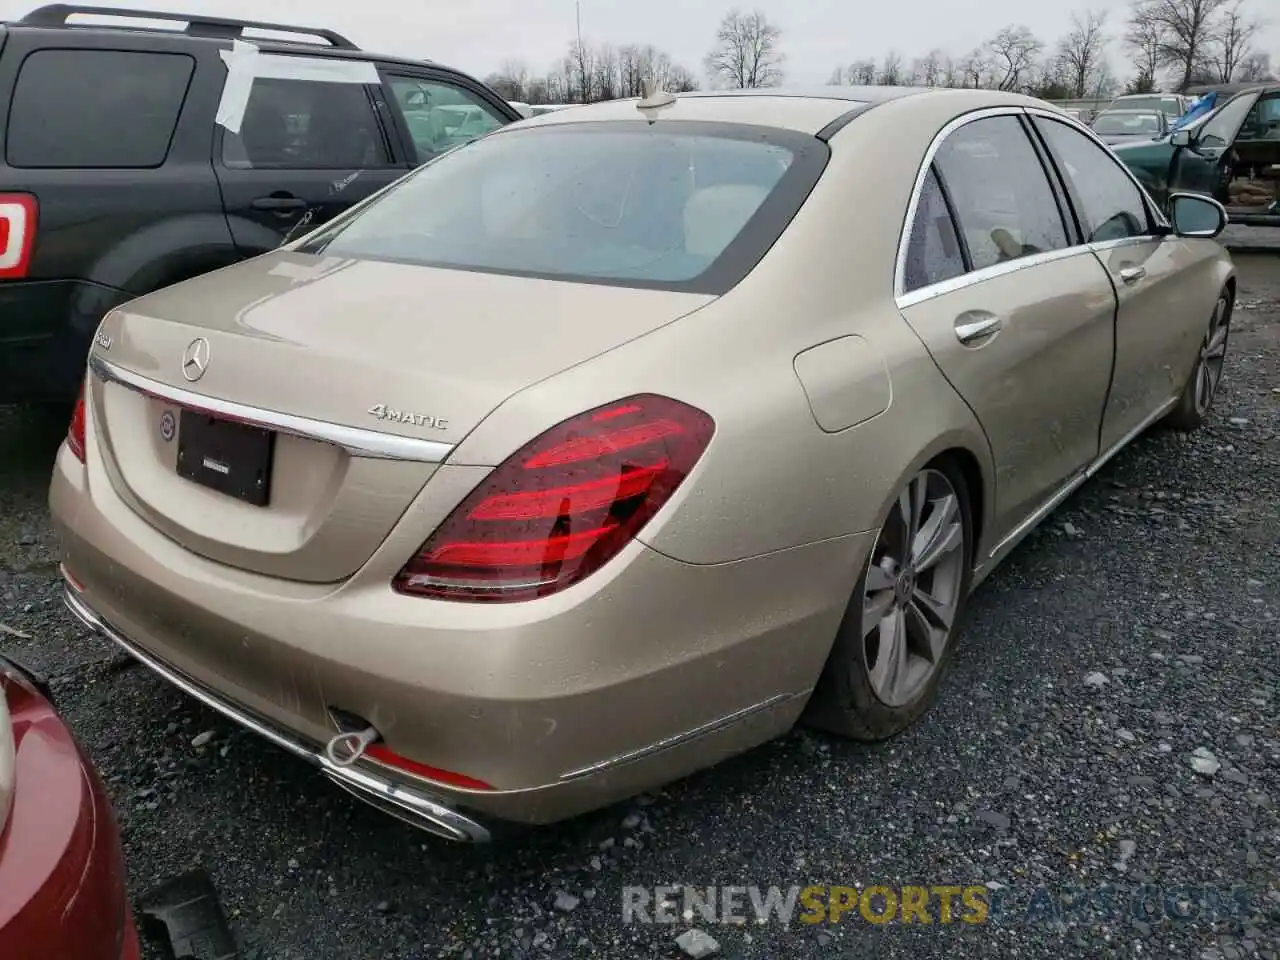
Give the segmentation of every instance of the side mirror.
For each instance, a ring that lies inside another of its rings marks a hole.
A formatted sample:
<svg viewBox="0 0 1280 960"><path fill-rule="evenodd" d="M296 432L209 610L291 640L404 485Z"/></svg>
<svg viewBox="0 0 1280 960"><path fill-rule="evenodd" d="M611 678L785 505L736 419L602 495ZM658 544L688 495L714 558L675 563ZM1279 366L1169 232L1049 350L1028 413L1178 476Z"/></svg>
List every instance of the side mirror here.
<svg viewBox="0 0 1280 960"><path fill-rule="evenodd" d="M1181 237L1211 239L1220 235L1228 223L1228 216L1224 207L1214 199L1200 194L1182 193L1173 193L1169 202L1170 220L1175 233Z"/></svg>
<svg viewBox="0 0 1280 960"><path fill-rule="evenodd" d="M1184 147L1189 146L1192 142L1192 137L1191 132L1184 127L1173 132L1170 139L1170 143L1175 146Z"/></svg>

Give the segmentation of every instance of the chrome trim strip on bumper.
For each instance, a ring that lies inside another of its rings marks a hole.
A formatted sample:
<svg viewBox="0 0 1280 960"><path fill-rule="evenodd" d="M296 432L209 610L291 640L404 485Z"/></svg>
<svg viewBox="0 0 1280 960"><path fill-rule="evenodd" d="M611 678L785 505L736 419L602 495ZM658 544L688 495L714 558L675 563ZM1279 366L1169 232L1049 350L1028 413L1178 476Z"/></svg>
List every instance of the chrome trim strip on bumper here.
<svg viewBox="0 0 1280 960"><path fill-rule="evenodd" d="M199 409L215 415L234 419L277 432L336 445L355 457L396 460L440 464L453 451L453 445L445 442L401 436L287 414L206 396L160 382L120 367L95 353L89 355L89 368L103 383L115 383L137 392L182 406Z"/></svg>
<svg viewBox="0 0 1280 960"><path fill-rule="evenodd" d="M726 728L755 714L800 696L807 696L807 694L778 694L702 725L653 743L645 747L562 774L559 778L560 782L573 780L610 770L618 766L640 760Z"/></svg>
<svg viewBox="0 0 1280 960"><path fill-rule="evenodd" d="M323 753L278 730L245 709L231 703L135 645L108 624L79 597L70 583L65 583L63 594L64 603L73 615L88 627L112 641L149 669L198 701L290 753L320 768L326 777L365 802L410 824L438 836L458 842L485 843L492 839L488 829L465 815L424 794L387 779L368 769L356 767L339 767L330 762Z"/></svg>

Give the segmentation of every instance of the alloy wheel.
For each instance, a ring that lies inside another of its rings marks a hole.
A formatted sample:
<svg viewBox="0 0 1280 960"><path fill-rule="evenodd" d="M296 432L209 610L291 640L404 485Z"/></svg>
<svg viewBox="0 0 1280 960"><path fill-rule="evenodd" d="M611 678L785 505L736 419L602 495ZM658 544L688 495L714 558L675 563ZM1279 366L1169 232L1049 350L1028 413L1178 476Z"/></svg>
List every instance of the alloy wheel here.
<svg viewBox="0 0 1280 960"><path fill-rule="evenodd" d="M883 703L894 708L910 703L926 686L941 661L959 607L967 557L966 535L959 495L946 474L929 468L916 475L901 492L876 540L866 578L863 597L862 646L867 673L873 693Z"/></svg>
<svg viewBox="0 0 1280 960"><path fill-rule="evenodd" d="M1229 304L1225 294L1218 298L1209 325L1202 342L1195 372L1194 401L1196 413L1202 417L1209 411L1221 379L1225 359L1229 327Z"/></svg>

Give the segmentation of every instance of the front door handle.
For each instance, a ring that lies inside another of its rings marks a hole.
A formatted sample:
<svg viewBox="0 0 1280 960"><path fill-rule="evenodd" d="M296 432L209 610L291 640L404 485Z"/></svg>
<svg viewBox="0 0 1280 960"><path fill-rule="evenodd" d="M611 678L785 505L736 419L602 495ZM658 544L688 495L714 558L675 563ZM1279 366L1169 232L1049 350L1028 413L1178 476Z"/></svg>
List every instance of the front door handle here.
<svg viewBox="0 0 1280 960"><path fill-rule="evenodd" d="M962 344L973 345L997 335L1003 327L1003 319L993 314L980 311L971 311L962 314L956 319L955 332L958 339Z"/></svg>
<svg viewBox="0 0 1280 960"><path fill-rule="evenodd" d="M303 209L306 205L306 201L302 198L287 196L267 196L254 199L251 203L252 208L256 210L264 210L278 212L285 212Z"/></svg>
<svg viewBox="0 0 1280 960"><path fill-rule="evenodd" d="M1127 284L1133 284L1145 277L1147 272L1144 266L1133 266L1124 268L1119 271L1119 275L1122 281Z"/></svg>

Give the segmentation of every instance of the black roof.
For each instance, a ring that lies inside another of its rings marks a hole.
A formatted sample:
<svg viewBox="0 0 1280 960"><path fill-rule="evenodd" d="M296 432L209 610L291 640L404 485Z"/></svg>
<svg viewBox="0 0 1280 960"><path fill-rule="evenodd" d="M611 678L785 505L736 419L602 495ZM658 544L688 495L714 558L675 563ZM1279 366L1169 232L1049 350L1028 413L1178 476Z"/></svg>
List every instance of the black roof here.
<svg viewBox="0 0 1280 960"><path fill-rule="evenodd" d="M1198 85L1190 87L1188 91L1190 95L1201 95L1213 92L1233 96L1245 92L1258 91L1266 93L1280 92L1280 82L1272 81L1214 84Z"/></svg>
<svg viewBox="0 0 1280 960"><path fill-rule="evenodd" d="M345 36L330 29L145 9L85 6L78 4L55 3L42 6L18 20L0 26L57 29L91 32L135 32L159 37L186 38L205 40L245 40L267 52L296 53L305 50L308 56L337 57L350 60L373 61L450 69L432 61L379 54L363 50ZM119 24L71 22L71 18L78 15L127 20L165 21L177 24L185 24L185 28L150 27L127 22ZM293 34L299 37L297 41L246 35L247 31Z"/></svg>

